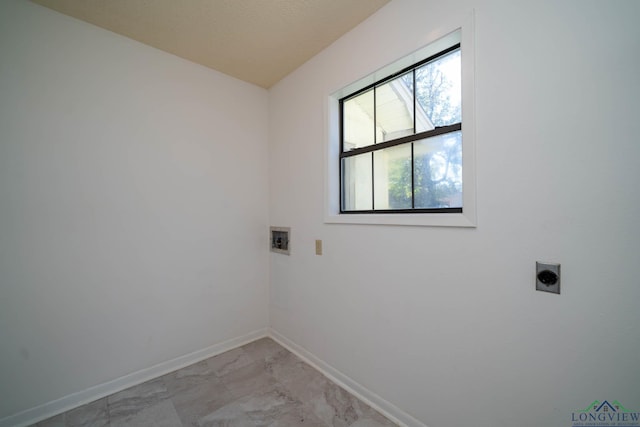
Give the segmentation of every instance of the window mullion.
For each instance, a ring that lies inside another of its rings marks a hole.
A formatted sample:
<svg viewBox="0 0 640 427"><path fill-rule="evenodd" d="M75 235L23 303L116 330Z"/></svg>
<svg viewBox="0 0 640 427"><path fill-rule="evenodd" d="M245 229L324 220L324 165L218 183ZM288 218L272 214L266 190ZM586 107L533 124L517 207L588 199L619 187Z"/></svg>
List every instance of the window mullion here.
<svg viewBox="0 0 640 427"><path fill-rule="evenodd" d="M372 210L376 209L375 208L375 176L374 171L375 173L374 162L374 152L371 152L371 168L372 172L371 174L372 202Z"/></svg>
<svg viewBox="0 0 640 427"><path fill-rule="evenodd" d="M415 207L415 188L414 153L414 144L415 143L411 142L411 205L413 210ZM414 136L417 132L416 119L416 81L416 71L415 67L412 71L412 81L413 103L413 130Z"/></svg>
<svg viewBox="0 0 640 427"><path fill-rule="evenodd" d="M414 144L412 141L411 146L411 199L412 209L416 208L415 207L415 184L414 157Z"/></svg>
<svg viewBox="0 0 640 427"><path fill-rule="evenodd" d="M416 80L415 76L416 72L415 67L412 71L412 76L413 108L413 134L417 134L416 121Z"/></svg>
<svg viewBox="0 0 640 427"><path fill-rule="evenodd" d="M377 91L375 87L373 89L373 124L374 130L373 128L374 134L374 145L377 144L377 107L376 102Z"/></svg>
<svg viewBox="0 0 640 427"><path fill-rule="evenodd" d="M344 165L343 154L345 153L344 148L344 101L340 99L339 104L339 127L340 143L338 172L339 174L338 178L340 183L339 196L339 200L340 211L342 212L345 208L344 197L345 199L344 190Z"/></svg>
<svg viewBox="0 0 640 427"><path fill-rule="evenodd" d="M377 104L376 99L377 91L374 85L373 92L373 115L374 147L377 143ZM371 181L372 201L372 210L375 210L375 175L374 158L374 154L375 153L371 152L371 177L372 183Z"/></svg>

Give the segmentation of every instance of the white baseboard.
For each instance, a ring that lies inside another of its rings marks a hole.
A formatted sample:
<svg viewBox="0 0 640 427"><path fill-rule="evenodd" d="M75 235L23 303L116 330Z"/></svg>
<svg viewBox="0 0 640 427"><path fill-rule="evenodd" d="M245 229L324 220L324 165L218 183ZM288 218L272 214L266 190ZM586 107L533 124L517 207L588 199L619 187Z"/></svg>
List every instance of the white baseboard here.
<svg viewBox="0 0 640 427"><path fill-rule="evenodd" d="M166 374L243 345L268 335L268 328L264 328L239 337L234 338L153 366L86 389L4 418L0 419L0 427L20 427L27 426L77 407Z"/></svg>
<svg viewBox="0 0 640 427"><path fill-rule="evenodd" d="M427 427L425 424L361 385L352 379L320 359L302 347L287 338L270 327L268 335L273 339L322 373L334 382L385 416L392 421L403 427Z"/></svg>
<svg viewBox="0 0 640 427"><path fill-rule="evenodd" d="M334 382L388 418L403 427L427 427L426 425L366 388L320 359L302 347L271 328L264 328L239 337L228 340L191 353L86 389L4 418L0 419L0 427L25 427L80 406L174 371L238 347L267 336L273 339L312 366L317 369Z"/></svg>

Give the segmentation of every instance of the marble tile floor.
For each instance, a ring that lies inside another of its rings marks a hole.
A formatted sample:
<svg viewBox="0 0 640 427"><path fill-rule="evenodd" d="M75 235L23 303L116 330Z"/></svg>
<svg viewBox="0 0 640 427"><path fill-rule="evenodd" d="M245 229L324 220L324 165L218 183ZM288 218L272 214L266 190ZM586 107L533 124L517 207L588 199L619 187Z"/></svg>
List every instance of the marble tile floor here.
<svg viewBox="0 0 640 427"><path fill-rule="evenodd" d="M78 426L97 427L143 426L174 427L280 427L297 426L320 427L388 427L396 425L332 382L296 356L269 338L264 338L243 346L77 408L36 424L31 427L74 427Z"/></svg>

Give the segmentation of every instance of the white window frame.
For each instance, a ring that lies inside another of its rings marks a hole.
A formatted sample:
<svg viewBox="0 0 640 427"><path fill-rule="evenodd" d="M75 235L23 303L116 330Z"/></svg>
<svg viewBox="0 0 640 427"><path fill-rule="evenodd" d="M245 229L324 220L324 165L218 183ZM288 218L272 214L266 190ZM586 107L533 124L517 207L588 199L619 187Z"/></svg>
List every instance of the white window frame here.
<svg viewBox="0 0 640 427"><path fill-rule="evenodd" d="M468 227L477 227L476 210L475 128L475 54L473 13L463 18L458 20L457 24L442 27L437 31L432 32L424 47L346 86L332 92L326 97L326 128L327 134L325 138L325 208L324 223L355 224L402 225L419 226ZM356 214L352 213L340 214L340 169L339 162L340 146L339 123L339 99L400 70L418 62L456 43L457 39L461 45L462 97L462 111L463 213L370 213Z"/></svg>

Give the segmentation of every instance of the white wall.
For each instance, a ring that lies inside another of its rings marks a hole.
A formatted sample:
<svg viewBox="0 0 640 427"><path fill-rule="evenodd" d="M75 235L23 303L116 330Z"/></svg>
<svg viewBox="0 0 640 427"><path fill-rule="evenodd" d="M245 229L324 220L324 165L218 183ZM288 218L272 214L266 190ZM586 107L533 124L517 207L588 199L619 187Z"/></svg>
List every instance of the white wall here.
<svg viewBox="0 0 640 427"><path fill-rule="evenodd" d="M292 227L292 256L271 255L270 323L276 331L431 427L480 426L571 426L571 413L597 400L616 399L631 409L640 409L640 310L639 262L640 244L640 167L640 120L640 52L639 1L453 1L395 0L270 90L270 215L272 224ZM329 93L421 47L440 23L468 13L475 8L478 227L474 229L323 224L325 105ZM536 260L562 263L562 295L534 291L534 272ZM324 239L324 256L314 256L314 239Z"/></svg>
<svg viewBox="0 0 640 427"><path fill-rule="evenodd" d="M0 418L206 347L268 326L267 177L267 91L22 0L0 1L0 397Z"/></svg>
<svg viewBox="0 0 640 427"><path fill-rule="evenodd" d="M570 413L597 399L617 399L631 409L640 409L639 300L640 201L638 168L640 33L635 21L640 11L638 2L550 1L396 0L277 85L268 93L263 90L21 0L0 1L0 418L267 326L267 273L270 267L270 323L276 331L430 426L570 426ZM323 225L325 102L330 92L422 46L441 21L476 10L478 229ZM534 292L533 271L536 259L562 262L562 296ZM293 227L292 256L269 255L263 242L269 214L271 224ZM315 238L324 239L324 256L313 255Z"/></svg>

